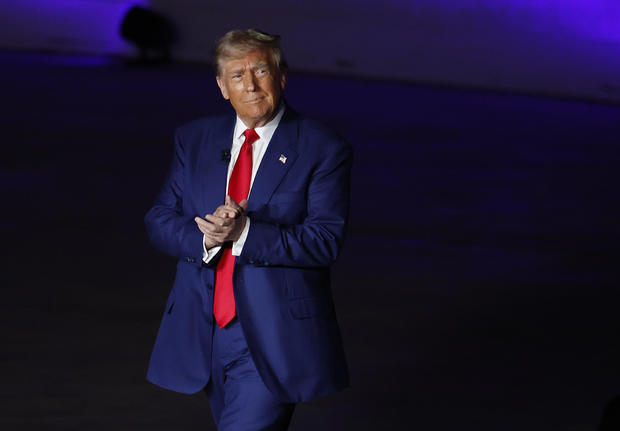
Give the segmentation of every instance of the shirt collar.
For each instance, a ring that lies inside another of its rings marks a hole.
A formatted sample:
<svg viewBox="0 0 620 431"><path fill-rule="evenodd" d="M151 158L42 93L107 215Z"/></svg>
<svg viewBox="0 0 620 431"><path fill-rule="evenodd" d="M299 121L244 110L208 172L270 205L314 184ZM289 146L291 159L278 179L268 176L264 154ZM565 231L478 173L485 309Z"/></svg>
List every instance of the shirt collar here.
<svg viewBox="0 0 620 431"><path fill-rule="evenodd" d="M257 134L258 134L259 138L268 142L269 142L275 131L280 121L283 116L285 109L285 104L280 102L280 106L276 115L266 124L262 126L254 128ZM237 115L236 122L234 131L234 135L237 140L242 139L244 131L249 129Z"/></svg>

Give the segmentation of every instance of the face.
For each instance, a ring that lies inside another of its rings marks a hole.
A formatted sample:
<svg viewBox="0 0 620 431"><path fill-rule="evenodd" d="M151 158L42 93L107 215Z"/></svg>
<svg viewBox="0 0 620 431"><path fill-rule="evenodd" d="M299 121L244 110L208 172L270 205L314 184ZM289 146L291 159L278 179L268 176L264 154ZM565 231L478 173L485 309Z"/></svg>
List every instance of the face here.
<svg viewBox="0 0 620 431"><path fill-rule="evenodd" d="M230 101L237 114L246 125L251 128L263 126L273 117L278 106L281 94L285 87L286 78L273 63L269 50L256 50L244 54L238 58L224 59L221 64L220 73L216 80L224 98Z"/></svg>

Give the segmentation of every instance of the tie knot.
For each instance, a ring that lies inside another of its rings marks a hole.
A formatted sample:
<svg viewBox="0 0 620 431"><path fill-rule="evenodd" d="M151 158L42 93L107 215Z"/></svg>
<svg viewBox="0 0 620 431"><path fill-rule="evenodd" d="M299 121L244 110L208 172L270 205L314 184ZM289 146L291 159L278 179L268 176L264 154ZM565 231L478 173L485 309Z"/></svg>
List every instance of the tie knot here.
<svg viewBox="0 0 620 431"><path fill-rule="evenodd" d="M245 137L245 142L243 143L251 145L252 144L259 139L259 135L256 133L255 129L251 128L253 129L247 129L242 133Z"/></svg>

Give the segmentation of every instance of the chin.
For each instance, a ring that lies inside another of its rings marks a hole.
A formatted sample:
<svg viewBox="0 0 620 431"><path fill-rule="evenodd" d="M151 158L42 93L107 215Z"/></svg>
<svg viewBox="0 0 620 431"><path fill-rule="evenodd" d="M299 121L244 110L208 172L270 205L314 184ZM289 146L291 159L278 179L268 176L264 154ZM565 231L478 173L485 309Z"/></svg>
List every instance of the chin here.
<svg viewBox="0 0 620 431"><path fill-rule="evenodd" d="M259 112L254 112L251 116L251 118L255 121L260 121L268 119L272 114L272 112L268 110L262 110Z"/></svg>

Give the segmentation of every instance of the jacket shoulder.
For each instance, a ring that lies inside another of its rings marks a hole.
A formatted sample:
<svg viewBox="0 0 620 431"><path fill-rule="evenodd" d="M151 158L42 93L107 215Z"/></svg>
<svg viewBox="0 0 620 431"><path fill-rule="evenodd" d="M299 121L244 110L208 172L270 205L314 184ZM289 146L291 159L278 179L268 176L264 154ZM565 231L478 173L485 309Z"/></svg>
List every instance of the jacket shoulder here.
<svg viewBox="0 0 620 431"><path fill-rule="evenodd" d="M191 121L180 126L175 131L175 136L179 138L190 138L197 135L200 135L225 126L227 123L231 123L231 119L230 116L221 115L223 116L204 117Z"/></svg>
<svg viewBox="0 0 620 431"><path fill-rule="evenodd" d="M234 116L231 120L231 116L221 115L223 116L211 117L205 117L197 119L178 127L174 132L174 137L176 142L184 146L190 145L201 141L206 137L215 133L227 133L229 127L234 127Z"/></svg>
<svg viewBox="0 0 620 431"><path fill-rule="evenodd" d="M348 153L352 152L352 148L349 142L341 135L329 126L315 119L301 115L298 116L299 126L299 136L304 140L314 147L318 147L322 148L322 152L330 152L332 151Z"/></svg>

